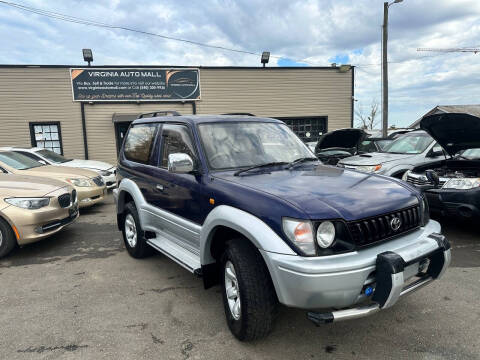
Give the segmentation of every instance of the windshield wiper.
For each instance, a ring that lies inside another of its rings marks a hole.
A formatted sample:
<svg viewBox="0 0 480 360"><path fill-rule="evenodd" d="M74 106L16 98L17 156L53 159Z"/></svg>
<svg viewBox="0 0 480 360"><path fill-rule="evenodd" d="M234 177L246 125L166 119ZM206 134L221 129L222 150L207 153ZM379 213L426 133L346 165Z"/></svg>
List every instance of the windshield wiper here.
<svg viewBox="0 0 480 360"><path fill-rule="evenodd" d="M290 164L287 162L269 162L271 163L266 163L253 166L243 169L239 170L234 173L234 176L238 176L242 173L246 172L253 169L258 169L262 168L267 167L278 165L285 165Z"/></svg>
<svg viewBox="0 0 480 360"><path fill-rule="evenodd" d="M291 162L287 167L287 169L290 169L296 165L304 162L311 161L318 161L318 158L314 157L301 157L303 158L299 158Z"/></svg>

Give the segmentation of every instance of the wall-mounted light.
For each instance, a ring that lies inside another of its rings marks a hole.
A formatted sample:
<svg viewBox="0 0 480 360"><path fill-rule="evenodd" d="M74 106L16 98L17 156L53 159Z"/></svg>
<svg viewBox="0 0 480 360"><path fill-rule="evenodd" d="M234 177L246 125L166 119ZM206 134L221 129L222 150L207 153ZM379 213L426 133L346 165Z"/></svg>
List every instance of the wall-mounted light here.
<svg viewBox="0 0 480 360"><path fill-rule="evenodd" d="M270 53L271 52L264 51L262 54L261 58L261 62L263 65L264 68L269 61Z"/></svg>
<svg viewBox="0 0 480 360"><path fill-rule="evenodd" d="M88 66L90 66L90 64L93 60L93 54L91 49L82 49L83 57L85 62L88 62Z"/></svg>

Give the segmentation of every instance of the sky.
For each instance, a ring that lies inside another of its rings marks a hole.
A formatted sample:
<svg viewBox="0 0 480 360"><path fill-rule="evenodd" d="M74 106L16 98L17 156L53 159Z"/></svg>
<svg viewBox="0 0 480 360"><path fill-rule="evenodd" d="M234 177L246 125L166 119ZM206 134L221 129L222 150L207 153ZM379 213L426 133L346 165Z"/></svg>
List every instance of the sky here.
<svg viewBox="0 0 480 360"><path fill-rule="evenodd" d="M355 112L368 113L372 103L381 104L381 29L383 18L383 1L375 0L164 0L99 0L95 1L75 0L10 0L15 3L99 22L225 47L257 53L270 50L272 56L268 66L329 66L332 62L355 65ZM480 0L405 0L391 6L389 12L389 124L399 127L408 125L437 105L468 104L480 104L480 53L453 53L417 52L418 47L443 48L480 47ZM117 29L107 29L66 22L22 11L0 3L0 64L83 64L81 48L93 48L94 65L159 65L260 66L260 56L208 48ZM378 128L380 124L380 113L377 118Z"/></svg>

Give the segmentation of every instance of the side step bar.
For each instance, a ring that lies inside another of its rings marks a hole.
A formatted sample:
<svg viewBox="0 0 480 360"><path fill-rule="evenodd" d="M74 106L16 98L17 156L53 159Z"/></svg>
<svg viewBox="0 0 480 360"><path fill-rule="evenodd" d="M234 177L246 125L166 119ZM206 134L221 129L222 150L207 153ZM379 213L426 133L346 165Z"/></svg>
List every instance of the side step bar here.
<svg viewBox="0 0 480 360"><path fill-rule="evenodd" d="M171 259L189 271L197 275L200 273L201 275L201 268L200 259L198 255L171 241L163 237L157 236L156 238L148 239L147 244Z"/></svg>

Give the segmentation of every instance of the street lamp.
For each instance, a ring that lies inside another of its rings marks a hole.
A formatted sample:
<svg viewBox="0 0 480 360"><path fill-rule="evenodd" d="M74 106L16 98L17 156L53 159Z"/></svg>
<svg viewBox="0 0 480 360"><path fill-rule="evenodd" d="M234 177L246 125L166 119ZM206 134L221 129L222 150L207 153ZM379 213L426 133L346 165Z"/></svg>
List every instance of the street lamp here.
<svg viewBox="0 0 480 360"><path fill-rule="evenodd" d="M403 0L394 0L392 3L384 2L384 14L382 43L382 136L387 138L388 122L388 66L387 53L388 31L388 10L390 6L394 4L403 2Z"/></svg>
<svg viewBox="0 0 480 360"><path fill-rule="evenodd" d="M90 64L93 60L93 54L91 49L82 49L82 50L84 61L88 62L88 66L90 66Z"/></svg>

